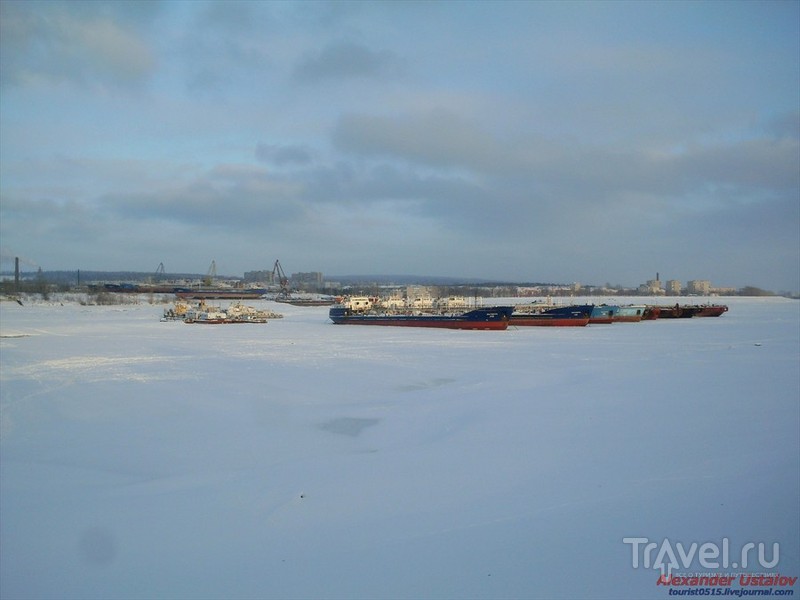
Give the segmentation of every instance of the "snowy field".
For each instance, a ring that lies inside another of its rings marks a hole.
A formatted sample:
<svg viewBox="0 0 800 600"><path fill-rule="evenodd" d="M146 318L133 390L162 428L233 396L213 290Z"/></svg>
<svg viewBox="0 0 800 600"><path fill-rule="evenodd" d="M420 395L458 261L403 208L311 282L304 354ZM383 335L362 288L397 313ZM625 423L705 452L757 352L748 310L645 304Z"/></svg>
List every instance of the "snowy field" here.
<svg viewBox="0 0 800 600"><path fill-rule="evenodd" d="M165 305L109 306L1 303L0 594L3 598L668 598L668 588L656 586L659 570L632 566L632 547L623 537L684 544L729 541L734 562L745 543L779 545L780 561L771 571L800 576L800 303L788 299L730 299L723 317L564 328L512 328L503 332L340 326L327 320L327 309L250 302L285 314L265 325L204 326L158 321Z"/></svg>

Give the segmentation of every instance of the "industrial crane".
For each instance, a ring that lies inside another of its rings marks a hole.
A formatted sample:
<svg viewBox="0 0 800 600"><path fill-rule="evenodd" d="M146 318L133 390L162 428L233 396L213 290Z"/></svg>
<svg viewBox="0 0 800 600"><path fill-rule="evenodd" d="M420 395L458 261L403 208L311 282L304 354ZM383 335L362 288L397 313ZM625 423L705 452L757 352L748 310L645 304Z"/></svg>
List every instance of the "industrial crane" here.
<svg viewBox="0 0 800 600"><path fill-rule="evenodd" d="M158 266L153 277L153 282L158 282L165 274L165 268L163 262L161 262Z"/></svg>
<svg viewBox="0 0 800 600"><path fill-rule="evenodd" d="M216 276L216 265L213 259L210 266L204 281L204 285L212 285L213 280Z"/></svg>
<svg viewBox="0 0 800 600"><path fill-rule="evenodd" d="M272 273L273 281L275 281L277 274L277 280L280 286L280 290L279 295L284 296L288 296L291 294L291 290L289 286L289 280L285 274L279 260L276 260L273 269Z"/></svg>

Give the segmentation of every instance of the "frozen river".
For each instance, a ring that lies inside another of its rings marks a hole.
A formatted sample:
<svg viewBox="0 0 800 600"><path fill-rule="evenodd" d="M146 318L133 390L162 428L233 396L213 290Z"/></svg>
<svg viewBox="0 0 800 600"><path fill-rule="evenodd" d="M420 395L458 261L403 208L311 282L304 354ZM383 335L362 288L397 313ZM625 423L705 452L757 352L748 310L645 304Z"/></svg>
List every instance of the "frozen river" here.
<svg viewBox="0 0 800 600"><path fill-rule="evenodd" d="M626 537L671 546L709 543L730 548L729 564L705 569L697 554L678 571L739 573L742 547L755 544L746 570L800 576L800 303L790 300L733 298L722 317L563 328L511 328L503 332L336 326L327 319L327 309L256 303L286 315L265 325L207 326L159 321L164 305L103 306L0 303L0 597L9 598L667 598L668 588L655 585L660 573ZM767 563L778 543L779 562L767 568L758 564L756 548L762 543Z"/></svg>

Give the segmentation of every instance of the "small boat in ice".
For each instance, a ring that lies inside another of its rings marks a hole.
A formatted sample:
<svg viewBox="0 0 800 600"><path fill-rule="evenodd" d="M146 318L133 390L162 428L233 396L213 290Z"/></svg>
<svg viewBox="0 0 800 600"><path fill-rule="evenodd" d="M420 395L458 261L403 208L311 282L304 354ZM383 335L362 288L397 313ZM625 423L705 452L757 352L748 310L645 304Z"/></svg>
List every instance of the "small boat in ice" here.
<svg viewBox="0 0 800 600"><path fill-rule="evenodd" d="M283 314L275 313L270 311L257 309L251 306L244 305L237 302L229 307L224 311L226 315L226 323L267 323L269 319L283 318Z"/></svg>
<svg viewBox="0 0 800 600"><path fill-rule="evenodd" d="M161 320L163 321L184 320L187 312L192 309L191 305L184 301L180 300L175 303L175 306L164 310L163 316Z"/></svg>
<svg viewBox="0 0 800 600"><path fill-rule="evenodd" d="M185 323L194 324L219 324L242 323L267 323L269 319L283 318L281 314L244 305L238 302L226 308L207 305L204 300L200 300L195 307L186 302L179 300L174 307L164 311L161 321L181 320Z"/></svg>
<svg viewBox="0 0 800 600"><path fill-rule="evenodd" d="M184 323L191 324L195 323L200 324L221 324L226 322L227 315L220 307L202 306L188 311L183 319Z"/></svg>

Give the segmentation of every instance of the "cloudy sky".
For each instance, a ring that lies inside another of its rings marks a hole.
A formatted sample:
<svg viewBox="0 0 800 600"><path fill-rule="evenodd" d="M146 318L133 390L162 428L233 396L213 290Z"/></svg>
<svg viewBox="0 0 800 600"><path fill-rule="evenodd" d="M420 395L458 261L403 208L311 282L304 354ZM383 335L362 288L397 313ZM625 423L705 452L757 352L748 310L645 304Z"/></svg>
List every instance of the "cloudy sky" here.
<svg viewBox="0 0 800 600"><path fill-rule="evenodd" d="M3 2L0 17L0 238L4 270L14 255L45 269L154 271L162 261L168 272L205 272L213 259L220 273L239 275L248 270L269 269L277 257L288 272L319 270L327 274L419 274L535 281L637 284L660 273L662 279L710 279L714 285L753 285L775 290L800 290L800 4L796 2L233 2Z"/></svg>

